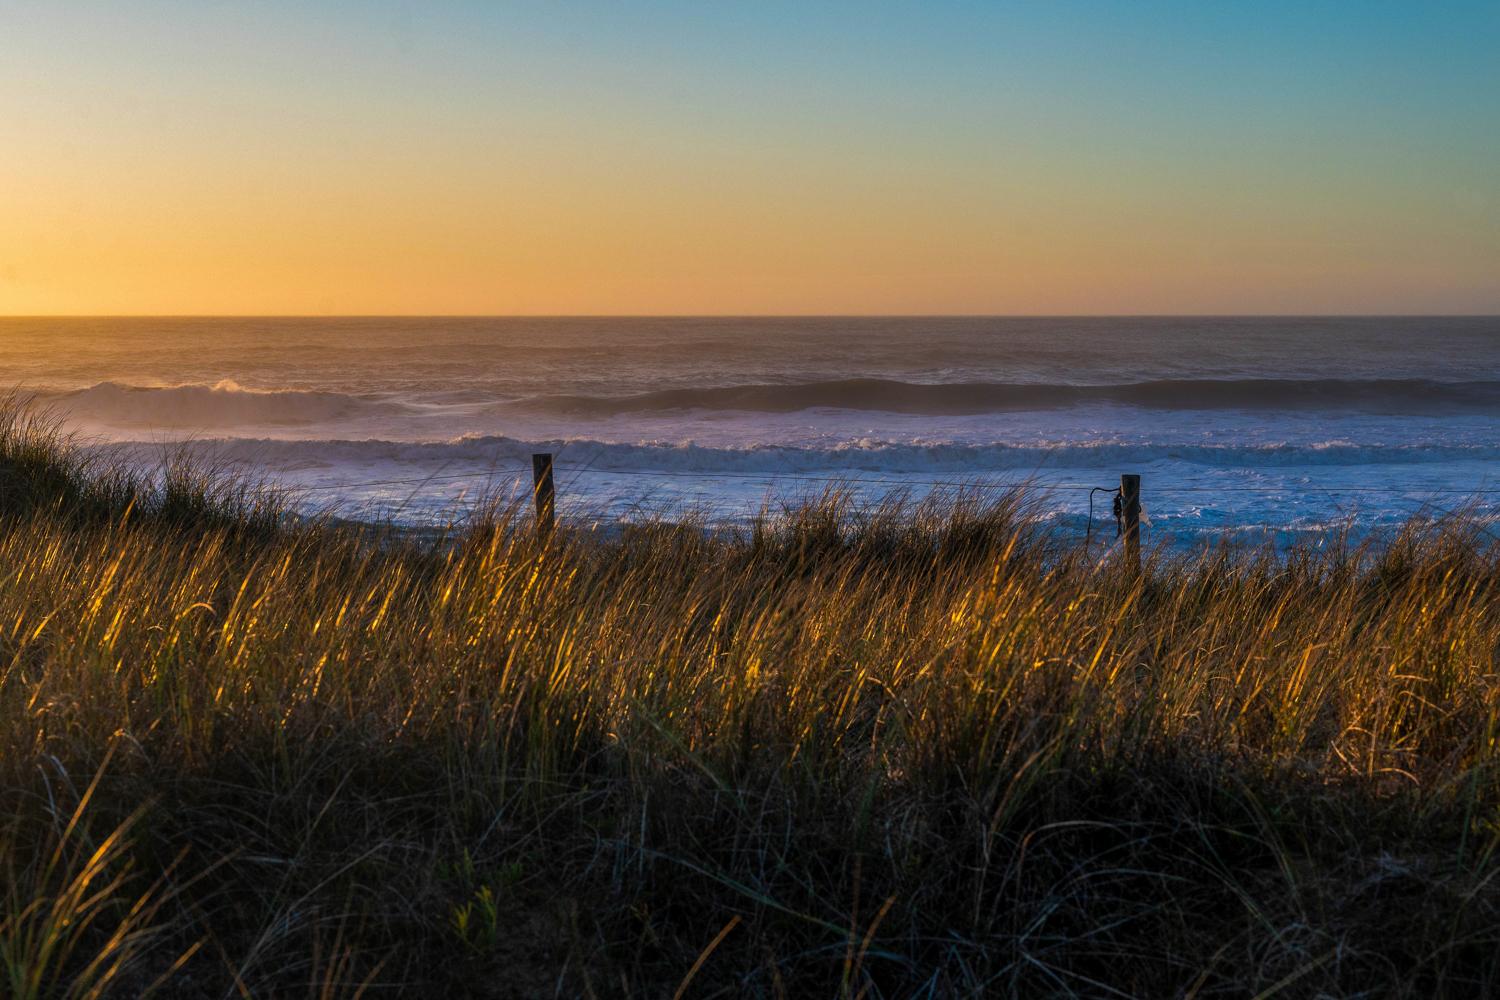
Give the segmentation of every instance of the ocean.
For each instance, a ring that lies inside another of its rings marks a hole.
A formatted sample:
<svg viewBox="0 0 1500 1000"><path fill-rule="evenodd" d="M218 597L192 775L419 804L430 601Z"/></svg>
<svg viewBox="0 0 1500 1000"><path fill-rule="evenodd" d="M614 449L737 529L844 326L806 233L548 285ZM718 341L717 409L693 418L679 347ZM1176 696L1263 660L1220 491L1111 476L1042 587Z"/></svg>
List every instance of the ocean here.
<svg viewBox="0 0 1500 1000"><path fill-rule="evenodd" d="M1147 544L1194 545L1227 537L1289 542L1348 528L1359 534L1466 506L1492 522L1500 509L1500 318L150 318L0 319L0 379L52 409L89 448L113 450L147 466L180 447L287 487L303 511L424 525L458 518L482 497L528 495L532 452L554 453L561 517L594 525L688 512L731 525L841 485L866 502L888 495L1030 483L1059 531L1085 531L1091 487L1117 487L1120 473L1141 474ZM1098 496L1093 529L1114 533L1107 496Z"/></svg>

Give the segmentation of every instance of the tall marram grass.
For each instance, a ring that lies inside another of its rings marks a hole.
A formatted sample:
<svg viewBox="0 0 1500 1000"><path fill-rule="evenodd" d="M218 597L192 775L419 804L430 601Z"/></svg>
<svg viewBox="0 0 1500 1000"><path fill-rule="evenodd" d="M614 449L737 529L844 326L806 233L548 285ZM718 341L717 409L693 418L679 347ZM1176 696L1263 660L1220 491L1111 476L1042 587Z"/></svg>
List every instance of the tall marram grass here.
<svg viewBox="0 0 1500 1000"><path fill-rule="evenodd" d="M801 997L1478 995L1500 991L1499 548L1471 517L1416 525L1377 548L1227 549L1150 560L1140 576L1046 535L1021 494L856 508L837 493L734 536L666 522L606 534L565 528L543 542L500 506L436 541L284 518L273 496L215 476L141 477L87 464L49 428L14 409L0 427L0 710L0 863L8 880L0 916L0 969L36 996L332 997L365 995ZM62 943L39 959L40 937Z"/></svg>

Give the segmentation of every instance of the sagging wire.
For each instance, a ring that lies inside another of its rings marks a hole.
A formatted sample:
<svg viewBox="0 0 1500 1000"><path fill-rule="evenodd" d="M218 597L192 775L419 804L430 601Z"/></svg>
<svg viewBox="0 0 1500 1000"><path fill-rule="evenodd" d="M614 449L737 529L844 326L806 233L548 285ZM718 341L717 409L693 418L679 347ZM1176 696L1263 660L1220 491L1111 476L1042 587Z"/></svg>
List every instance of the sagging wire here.
<svg viewBox="0 0 1500 1000"><path fill-rule="evenodd" d="M1091 540L1092 524L1094 513L1094 494L1099 492L1114 493L1112 510L1116 526L1116 535L1118 539L1123 532L1123 505L1120 487L1109 488L1095 487L1090 489L1089 496L1089 513L1086 531L1085 551Z"/></svg>

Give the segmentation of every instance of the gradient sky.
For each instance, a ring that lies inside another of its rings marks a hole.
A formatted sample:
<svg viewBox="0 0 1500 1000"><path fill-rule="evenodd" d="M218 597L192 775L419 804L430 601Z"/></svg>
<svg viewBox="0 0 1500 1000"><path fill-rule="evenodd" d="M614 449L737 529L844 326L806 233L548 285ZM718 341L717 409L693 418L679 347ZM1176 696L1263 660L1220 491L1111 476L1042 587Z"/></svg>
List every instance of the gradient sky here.
<svg viewBox="0 0 1500 1000"><path fill-rule="evenodd" d="M187 3L0 0L0 313L1111 313L1500 312L1500 2L874 3Z"/></svg>

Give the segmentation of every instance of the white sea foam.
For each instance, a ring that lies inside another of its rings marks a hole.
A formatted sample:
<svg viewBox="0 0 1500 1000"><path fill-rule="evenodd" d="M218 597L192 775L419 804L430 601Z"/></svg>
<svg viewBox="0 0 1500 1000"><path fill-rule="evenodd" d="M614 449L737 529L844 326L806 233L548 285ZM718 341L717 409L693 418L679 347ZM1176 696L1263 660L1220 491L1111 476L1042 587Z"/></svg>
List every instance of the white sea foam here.
<svg viewBox="0 0 1500 1000"><path fill-rule="evenodd" d="M520 439L502 436L473 436L438 442L248 438L197 439L191 443L194 450L227 460L285 471L325 470L374 465L475 469L529 468L532 453L565 452L557 464L598 470L703 474L728 473L767 476L802 474L894 473L912 475L979 476L994 472L1041 472L1050 468L1115 470L1167 462L1218 470L1257 469L1284 470L1494 462L1500 459L1500 444L1359 444L1343 441L1248 445L1133 442L1061 442L1027 445L946 442L918 444L866 440L839 442L822 448L752 443L737 447L711 447L690 443L625 443L588 439ZM125 444L138 456L162 447L158 443Z"/></svg>

